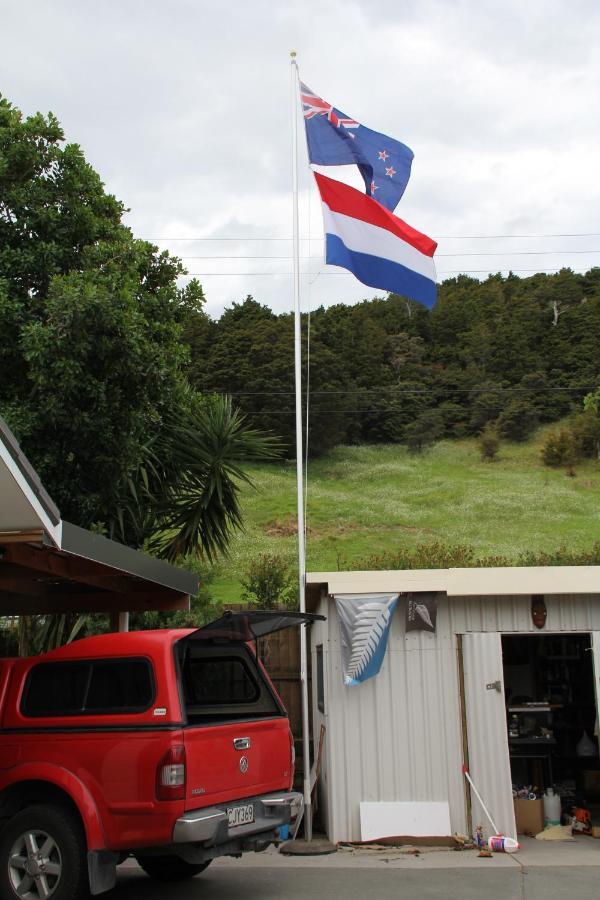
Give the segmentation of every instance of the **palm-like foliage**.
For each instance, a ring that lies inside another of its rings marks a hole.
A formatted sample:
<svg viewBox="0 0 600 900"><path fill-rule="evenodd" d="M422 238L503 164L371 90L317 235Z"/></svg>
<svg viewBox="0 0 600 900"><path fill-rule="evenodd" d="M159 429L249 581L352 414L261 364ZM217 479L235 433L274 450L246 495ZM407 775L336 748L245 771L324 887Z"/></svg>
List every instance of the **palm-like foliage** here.
<svg viewBox="0 0 600 900"><path fill-rule="evenodd" d="M76 639L82 633L88 618L86 614L68 613L63 614L33 615L19 616L18 628L19 656L25 656L34 655L47 652L69 643Z"/></svg>
<svg viewBox="0 0 600 900"><path fill-rule="evenodd" d="M242 524L239 496L240 485L252 483L243 467L245 463L276 458L281 453L276 439L248 426L245 417L233 407L230 399L222 396L200 397L190 392L182 406L168 418L161 430L147 446L144 463L126 485L112 526L116 537L139 546L144 543L157 555L173 561L192 554L201 555L210 561L226 551L232 532Z"/></svg>

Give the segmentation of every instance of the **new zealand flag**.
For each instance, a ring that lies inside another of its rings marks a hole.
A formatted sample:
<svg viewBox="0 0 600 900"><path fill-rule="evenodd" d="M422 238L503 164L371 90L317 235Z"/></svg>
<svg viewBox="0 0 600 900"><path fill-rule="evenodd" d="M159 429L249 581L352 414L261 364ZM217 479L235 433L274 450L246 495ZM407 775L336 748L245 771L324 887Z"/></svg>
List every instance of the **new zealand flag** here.
<svg viewBox="0 0 600 900"><path fill-rule="evenodd" d="M352 119L313 93L306 85L301 84L301 92L310 163L324 166L353 164L357 165L365 182L366 192L393 213L403 194L409 179L414 154L406 145L383 134L373 131Z"/></svg>

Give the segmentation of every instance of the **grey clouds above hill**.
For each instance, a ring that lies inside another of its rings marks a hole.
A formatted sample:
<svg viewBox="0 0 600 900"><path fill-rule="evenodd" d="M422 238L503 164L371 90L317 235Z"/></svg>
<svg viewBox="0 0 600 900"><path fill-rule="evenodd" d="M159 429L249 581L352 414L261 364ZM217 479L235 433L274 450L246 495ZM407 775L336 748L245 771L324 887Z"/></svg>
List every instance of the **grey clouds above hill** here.
<svg viewBox="0 0 600 900"><path fill-rule="evenodd" d="M78 142L111 191L132 208L127 220L137 235L150 238L211 237L287 237L291 234L289 49L297 49L303 79L319 94L368 126L406 142L415 152L412 180L396 213L430 235L565 234L600 231L597 221L600 193L596 174L599 156L600 6L591 0L422 2L339 0L214 4L198 0L102 2L4 0L0 90L27 113L52 110L59 116L69 140ZM233 273L290 272L289 259L192 259L197 256L289 256L291 244L281 241L162 241L162 245L185 257L190 272L225 272L225 276L201 276L211 314L249 293L281 312L291 307L291 278ZM440 239L437 270L517 270L600 264L600 255L573 252L600 247L600 237L498 240ZM348 276L323 274L303 279L305 306L351 301L373 294ZM320 237L321 223L316 192L303 165L301 184L302 234ZM313 259L302 264L313 273L324 271L319 240L312 242ZM507 256L448 256L483 251ZM516 249L531 255L510 256Z"/></svg>

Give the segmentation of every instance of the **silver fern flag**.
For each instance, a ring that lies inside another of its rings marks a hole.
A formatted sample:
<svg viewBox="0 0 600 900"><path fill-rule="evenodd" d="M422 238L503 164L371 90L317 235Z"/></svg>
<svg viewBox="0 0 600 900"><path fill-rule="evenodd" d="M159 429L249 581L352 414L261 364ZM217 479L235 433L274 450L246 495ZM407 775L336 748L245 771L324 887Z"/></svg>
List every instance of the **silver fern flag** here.
<svg viewBox="0 0 600 900"><path fill-rule="evenodd" d="M355 685L365 681L379 673L385 655L392 615L398 600L398 595L370 594L372 595L335 595L336 606L339 617L344 681L345 685Z"/></svg>
<svg viewBox="0 0 600 900"><path fill-rule="evenodd" d="M406 631L424 630L435 633L436 629L437 607L437 592L412 592L407 594L406 619Z"/></svg>

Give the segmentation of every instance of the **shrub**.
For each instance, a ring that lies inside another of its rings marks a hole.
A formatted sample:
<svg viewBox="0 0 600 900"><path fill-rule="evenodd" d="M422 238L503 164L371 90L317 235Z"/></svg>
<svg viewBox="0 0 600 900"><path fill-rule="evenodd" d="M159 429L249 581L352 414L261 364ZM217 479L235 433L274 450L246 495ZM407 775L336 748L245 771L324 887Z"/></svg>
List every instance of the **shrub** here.
<svg viewBox="0 0 600 900"><path fill-rule="evenodd" d="M562 430L550 432L545 441L541 453L544 464L551 467L556 467L565 466L572 468L577 458L576 447L572 432L566 429L560 429Z"/></svg>
<svg viewBox="0 0 600 900"><path fill-rule="evenodd" d="M593 409L588 409L574 418L571 425L571 431L576 451L579 455L584 457L600 459L600 419Z"/></svg>
<svg viewBox="0 0 600 900"><path fill-rule="evenodd" d="M523 566L557 566L600 565L600 542L596 542L589 550L572 550L564 546L550 551L536 550L526 551L513 558L502 555L493 555L477 557L475 549L469 545L453 545L440 542L433 542L426 544L419 544L414 548L401 548L395 552L390 552L353 561L352 568L356 570L394 570L448 568L465 568Z"/></svg>
<svg viewBox="0 0 600 900"><path fill-rule="evenodd" d="M257 559L252 561L241 582L243 589L241 597L243 602L265 609L276 609L283 605L289 608L296 608L298 596L296 576L290 571L288 561L278 554L269 554L265 553L259 555Z"/></svg>
<svg viewBox="0 0 600 900"><path fill-rule="evenodd" d="M480 435L478 440L478 444L482 459L491 462L495 460L499 447L500 440L496 426L492 423L488 423Z"/></svg>

